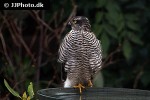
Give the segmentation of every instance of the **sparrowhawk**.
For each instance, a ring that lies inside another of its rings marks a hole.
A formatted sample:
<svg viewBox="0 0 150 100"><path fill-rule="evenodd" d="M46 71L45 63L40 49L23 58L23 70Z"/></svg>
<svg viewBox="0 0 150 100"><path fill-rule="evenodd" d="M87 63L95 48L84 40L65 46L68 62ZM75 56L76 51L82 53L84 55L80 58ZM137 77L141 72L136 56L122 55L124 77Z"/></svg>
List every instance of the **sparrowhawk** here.
<svg viewBox="0 0 150 100"><path fill-rule="evenodd" d="M101 69L102 61L102 53L100 41L99 41L91 30L91 26L89 21L88 18L87 18L83 16L75 16L70 20L68 24L71 25L72 30L65 36L60 46L59 51L59 57L58 61L65 64L65 70L67 73L67 78L64 84L64 87L73 87L80 88L80 92L81 92L81 88L86 88L83 86L92 86L92 82L91 81L93 76Z"/></svg>

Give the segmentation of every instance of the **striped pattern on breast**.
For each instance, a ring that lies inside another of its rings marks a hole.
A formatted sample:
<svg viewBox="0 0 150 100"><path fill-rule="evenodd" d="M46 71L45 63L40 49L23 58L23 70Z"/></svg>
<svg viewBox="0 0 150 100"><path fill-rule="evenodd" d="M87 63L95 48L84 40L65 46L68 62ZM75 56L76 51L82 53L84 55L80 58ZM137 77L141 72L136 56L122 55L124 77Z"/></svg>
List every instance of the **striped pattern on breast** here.
<svg viewBox="0 0 150 100"><path fill-rule="evenodd" d="M59 61L65 63L65 69L68 73L72 74L70 73L74 74L73 76L77 78L82 77L88 79L96 72L101 68L101 62L102 57L101 52L101 46L99 41L96 37L92 32L84 31L77 31L71 30L65 37L61 45L60 44L59 53Z"/></svg>

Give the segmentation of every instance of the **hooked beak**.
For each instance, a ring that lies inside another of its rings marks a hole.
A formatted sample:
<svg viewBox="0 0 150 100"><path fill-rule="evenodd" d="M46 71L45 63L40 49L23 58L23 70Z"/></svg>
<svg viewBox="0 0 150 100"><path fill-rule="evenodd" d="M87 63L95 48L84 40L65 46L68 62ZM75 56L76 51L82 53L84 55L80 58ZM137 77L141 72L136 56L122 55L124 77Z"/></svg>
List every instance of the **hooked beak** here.
<svg viewBox="0 0 150 100"><path fill-rule="evenodd" d="M71 27L71 23L70 21L67 23L67 27Z"/></svg>
<svg viewBox="0 0 150 100"><path fill-rule="evenodd" d="M70 20L68 23L69 27L71 24Z"/></svg>

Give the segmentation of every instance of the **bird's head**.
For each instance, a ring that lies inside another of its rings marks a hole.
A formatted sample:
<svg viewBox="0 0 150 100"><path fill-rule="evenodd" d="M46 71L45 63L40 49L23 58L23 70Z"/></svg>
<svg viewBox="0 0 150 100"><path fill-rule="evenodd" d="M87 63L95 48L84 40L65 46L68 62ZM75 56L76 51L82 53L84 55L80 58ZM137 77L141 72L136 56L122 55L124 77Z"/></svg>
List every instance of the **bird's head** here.
<svg viewBox="0 0 150 100"><path fill-rule="evenodd" d="M87 17L81 16L76 16L72 18L71 19L68 24L69 25L71 25L72 29L75 30L82 30L82 29L86 31L90 31L91 30L91 26L89 21Z"/></svg>

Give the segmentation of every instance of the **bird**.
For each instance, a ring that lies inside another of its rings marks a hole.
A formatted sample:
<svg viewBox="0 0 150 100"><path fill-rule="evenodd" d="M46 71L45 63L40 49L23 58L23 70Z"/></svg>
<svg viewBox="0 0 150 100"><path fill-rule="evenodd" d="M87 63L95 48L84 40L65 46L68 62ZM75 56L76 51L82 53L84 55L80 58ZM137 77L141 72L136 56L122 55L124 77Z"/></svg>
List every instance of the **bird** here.
<svg viewBox="0 0 150 100"><path fill-rule="evenodd" d="M64 68L67 74L67 77L64 83L64 88L71 88L69 87L79 88L81 94L82 92L82 90L86 87L93 87L92 79L96 74L102 67L102 51L101 44L100 40L97 39L95 34L92 32L90 23L88 18L84 16L73 16L68 23L71 27L71 28L70 32L67 33L61 43L58 52L58 56L59 54L58 60L60 63L64 63Z"/></svg>

